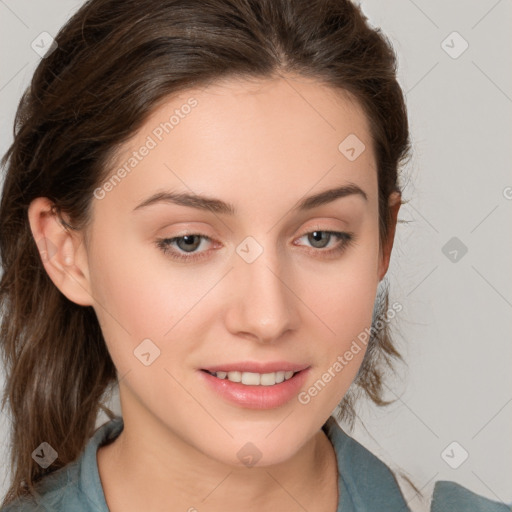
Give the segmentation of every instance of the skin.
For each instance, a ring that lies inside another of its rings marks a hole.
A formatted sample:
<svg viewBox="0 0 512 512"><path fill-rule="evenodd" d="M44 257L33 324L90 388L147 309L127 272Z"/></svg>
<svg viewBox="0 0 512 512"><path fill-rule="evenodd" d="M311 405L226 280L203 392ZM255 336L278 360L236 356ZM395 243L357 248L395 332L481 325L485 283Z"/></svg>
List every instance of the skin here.
<svg viewBox="0 0 512 512"><path fill-rule="evenodd" d="M51 202L39 197L30 205L29 218L34 239L54 248L50 258L41 252L46 271L62 293L77 304L93 306L118 373L124 430L114 442L98 449L98 468L110 511L244 511L280 510L335 511L338 501L336 455L321 427L347 391L364 357L363 349L306 406L295 399L279 407L263 410L248 409L229 403L206 386L198 376L198 369L222 363L242 361L286 361L306 363L312 368L302 390L307 390L349 347L358 334L370 326L378 283L387 272L400 200L398 193L389 197L393 218L388 244L379 247L377 170L368 122L362 110L350 97L304 77L280 76L271 80L226 80L176 95L157 107L138 133L120 149L112 173L172 114L192 97L199 103L102 199L92 198L92 220L86 231L69 233L50 212ZM133 211L137 205L156 192L165 190L201 194L232 203L238 214L231 216L163 202ZM291 210L304 197L346 184L357 184L368 196L349 195L305 212ZM202 234L213 240L196 239L195 252L187 253L187 243L174 243L169 250L186 255L202 253L203 259L187 262L175 260L156 245L157 238ZM333 237L317 241L308 234L317 230L354 233L356 239L339 253L325 254L344 243ZM147 367L134 356L134 349L147 337L160 349L160 355ZM356 134L367 148L352 162L337 147L349 134ZM264 250L254 262L248 264L235 250L250 235ZM239 450L249 441L263 454L255 466L248 468L236 457Z"/></svg>

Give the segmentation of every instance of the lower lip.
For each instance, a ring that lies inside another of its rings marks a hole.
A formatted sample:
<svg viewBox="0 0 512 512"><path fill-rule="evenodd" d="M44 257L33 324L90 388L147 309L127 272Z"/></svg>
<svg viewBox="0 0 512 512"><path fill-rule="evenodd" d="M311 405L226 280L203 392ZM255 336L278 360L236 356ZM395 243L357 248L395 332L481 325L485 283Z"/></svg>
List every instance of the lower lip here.
<svg viewBox="0 0 512 512"><path fill-rule="evenodd" d="M281 383L270 386L251 386L232 382L227 379L220 379L202 370L198 371L200 375L211 388L229 402L241 407L252 409L270 409L279 407L285 404L298 394L306 379L309 369L309 367L295 374L292 378Z"/></svg>

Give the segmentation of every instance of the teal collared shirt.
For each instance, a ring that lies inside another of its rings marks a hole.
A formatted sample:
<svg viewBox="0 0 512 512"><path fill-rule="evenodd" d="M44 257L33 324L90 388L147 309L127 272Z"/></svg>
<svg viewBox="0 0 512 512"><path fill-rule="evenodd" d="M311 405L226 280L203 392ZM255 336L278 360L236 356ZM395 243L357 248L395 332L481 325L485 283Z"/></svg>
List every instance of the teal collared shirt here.
<svg viewBox="0 0 512 512"><path fill-rule="evenodd" d="M387 466L369 451L343 431L334 418L330 417L322 427L334 447L338 465L338 482L339 500L337 512L410 512L393 475ZM123 421L120 416L101 426L89 440L83 452L77 460L43 478L37 485L38 497L20 499L1 509L1 512L109 512L99 477L96 454L99 447L115 439L123 429ZM438 481L435 485L431 508L431 512L512 512L512 506L498 503L479 496L453 482Z"/></svg>

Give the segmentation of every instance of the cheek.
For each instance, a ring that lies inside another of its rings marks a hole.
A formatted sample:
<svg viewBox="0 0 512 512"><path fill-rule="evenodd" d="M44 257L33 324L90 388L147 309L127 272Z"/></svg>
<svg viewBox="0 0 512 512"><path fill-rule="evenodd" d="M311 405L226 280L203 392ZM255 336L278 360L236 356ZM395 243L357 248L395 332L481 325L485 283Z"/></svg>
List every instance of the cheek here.
<svg viewBox="0 0 512 512"><path fill-rule="evenodd" d="M315 305L311 308L322 322L316 321L312 327L312 335L323 349L316 352L318 364L310 380L307 394L302 404L321 394L321 398L316 399L313 408L319 407L322 401L325 407L333 409L345 394L353 381L362 363L367 346L378 284L377 268L378 258L378 241L376 236L363 242L352 252L329 272L313 281L316 285L308 287L307 302ZM321 393L324 388L329 390Z"/></svg>
<svg viewBox="0 0 512 512"><path fill-rule="evenodd" d="M378 263L378 242L376 234L361 241L336 263L331 266L321 274L317 273L309 280L310 286L304 285L303 289L308 298L308 302L314 305L314 310L326 325L323 331L327 334L331 330L330 338L335 345L347 341L347 337L354 336L371 323L372 315L376 293L379 281L377 273ZM329 340L329 335L324 337Z"/></svg>
<svg viewBox="0 0 512 512"><path fill-rule="evenodd" d="M330 330L324 329L322 359L321 366L324 370L331 367L335 362L339 360L339 356L346 356L342 362L343 366L343 380L347 379L351 382L358 370L366 350L367 334L371 325L377 284L374 279L363 280L359 279L351 281L346 279L339 290L326 295L323 299L323 320Z"/></svg>
<svg viewBox="0 0 512 512"><path fill-rule="evenodd" d="M371 325L375 290L371 284L363 291L360 281L357 288L346 287L344 291L325 299L324 322L330 327L322 329L326 333L321 337L315 336L321 349L315 351L316 364L305 388L297 397L300 404L307 406L308 413L315 417L321 417L327 412L333 411L345 395L353 382L362 363L367 347Z"/></svg>
<svg viewBox="0 0 512 512"><path fill-rule="evenodd" d="M91 248L89 268L92 292L96 303L95 310L101 325L104 336L110 349L115 351L119 347L134 349L144 338L154 339L159 346L164 336L184 313L183 309L189 302L186 295L193 295L192 291L178 281L170 280L163 275L160 267L148 257L148 249L143 247L110 237L103 237L99 234ZM121 252L118 247L124 247Z"/></svg>
<svg viewBox="0 0 512 512"><path fill-rule="evenodd" d="M194 298L194 283L180 278L179 267L171 274L165 264L165 257L159 253L159 249L148 241L143 243L132 236L116 235L121 229L106 229L96 231L90 251L90 275L93 294L98 303L99 314L108 322L118 321L129 332L137 332L146 335L162 336L172 325L173 319L188 302L187 297Z"/></svg>
<svg viewBox="0 0 512 512"><path fill-rule="evenodd" d="M218 268L200 271L170 262L156 246L134 240L117 240L112 237L97 236L91 251L90 260L90 273L93 292L97 304L95 308L108 349L120 375L131 372L131 378L141 378L143 387L148 385L144 376L149 369L154 374L166 368L185 367L206 336L211 325L205 319L208 313L209 319L217 301L208 292L220 278ZM150 352L150 368L143 366L145 362L136 356ZM162 373L166 380L170 378Z"/></svg>

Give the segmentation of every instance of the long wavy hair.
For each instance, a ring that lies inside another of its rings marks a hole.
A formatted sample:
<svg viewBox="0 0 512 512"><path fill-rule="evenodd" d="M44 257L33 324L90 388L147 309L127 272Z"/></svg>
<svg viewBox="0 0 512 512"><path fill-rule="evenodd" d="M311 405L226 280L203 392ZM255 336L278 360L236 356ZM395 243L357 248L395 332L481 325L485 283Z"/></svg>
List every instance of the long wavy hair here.
<svg viewBox="0 0 512 512"><path fill-rule="evenodd" d="M105 405L105 394L116 382L116 371L93 308L72 303L57 289L44 269L39 251L30 229L27 212L31 201L40 196L51 199L56 212L65 212L71 220L66 229L81 229L89 224L93 191L107 179L116 149L136 133L154 109L172 94L224 78L270 78L289 72L353 94L368 118L378 169L380 247L387 241L392 220L387 198L400 189L398 177L410 150L408 122L404 97L397 80L397 59L391 44L381 30L372 27L358 6L348 0L89 0L70 18L55 38L56 48L42 59L19 103L14 124L14 140L1 162L5 177L0 207L0 255L3 272L0 283L1 332L0 340L6 383L1 404L11 421L11 481L3 504L34 491L34 484L44 476L77 459L94 431L100 409L114 415ZM383 406L383 379L385 372L399 356L385 324L372 332L365 357L353 385L339 406L338 419L354 419L354 397L361 393ZM44 441L58 448L58 458L45 470L35 462L30 454ZM374 319L388 309L388 293L386 289L377 299Z"/></svg>

